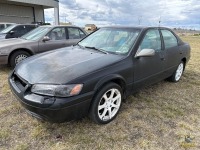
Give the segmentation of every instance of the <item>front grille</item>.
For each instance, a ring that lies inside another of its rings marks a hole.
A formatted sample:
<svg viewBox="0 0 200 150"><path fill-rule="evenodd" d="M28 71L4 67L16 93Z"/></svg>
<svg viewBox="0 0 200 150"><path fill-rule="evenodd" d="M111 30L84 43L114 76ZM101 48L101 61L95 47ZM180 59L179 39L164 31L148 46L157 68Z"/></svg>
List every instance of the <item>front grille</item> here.
<svg viewBox="0 0 200 150"><path fill-rule="evenodd" d="M18 88L22 91L24 91L26 87L28 84L27 82L22 79L14 73L12 78Z"/></svg>

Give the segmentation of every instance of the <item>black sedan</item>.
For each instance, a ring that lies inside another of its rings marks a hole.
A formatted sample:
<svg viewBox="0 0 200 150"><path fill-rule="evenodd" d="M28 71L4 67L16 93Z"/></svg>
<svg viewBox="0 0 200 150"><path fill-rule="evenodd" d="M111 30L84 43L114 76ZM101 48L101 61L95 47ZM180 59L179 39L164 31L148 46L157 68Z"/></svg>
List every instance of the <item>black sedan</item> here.
<svg viewBox="0 0 200 150"><path fill-rule="evenodd" d="M8 39L13 38L18 38L24 35L34 29L38 27L37 25L29 24L13 24L11 25L0 32L0 40Z"/></svg>
<svg viewBox="0 0 200 150"><path fill-rule="evenodd" d="M75 46L45 53L34 56L27 59L18 65L10 76L8 81L13 92L20 102L27 110L30 114L38 118L54 122L62 122L68 120L80 118L87 115L95 122L99 124L103 124L108 123L116 117L120 109L123 100L128 96L140 88L157 82L166 78L173 82L178 82L182 75L186 65L190 57L190 46L182 41L174 32L167 28L159 27L105 27L96 31L81 41Z"/></svg>

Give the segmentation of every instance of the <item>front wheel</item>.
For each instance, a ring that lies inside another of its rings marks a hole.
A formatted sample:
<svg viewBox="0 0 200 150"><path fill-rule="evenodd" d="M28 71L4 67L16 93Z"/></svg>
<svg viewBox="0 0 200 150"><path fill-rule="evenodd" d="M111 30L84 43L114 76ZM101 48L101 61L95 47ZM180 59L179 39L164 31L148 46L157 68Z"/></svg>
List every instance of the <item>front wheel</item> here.
<svg viewBox="0 0 200 150"><path fill-rule="evenodd" d="M89 116L92 120L98 124L104 124L108 123L114 119L117 115L120 109L122 101L122 90L120 86L114 83L110 83L106 85L97 93L97 94L93 100L93 103L90 110Z"/></svg>
<svg viewBox="0 0 200 150"><path fill-rule="evenodd" d="M178 82L180 79L182 75L184 70L185 64L182 60L181 62L178 66L176 70L172 75L172 76L169 77L169 81L174 82Z"/></svg>
<svg viewBox="0 0 200 150"><path fill-rule="evenodd" d="M11 56L10 59L10 63L11 67L15 67L18 63L30 56L30 54L28 52L19 50L19 51L14 52Z"/></svg>

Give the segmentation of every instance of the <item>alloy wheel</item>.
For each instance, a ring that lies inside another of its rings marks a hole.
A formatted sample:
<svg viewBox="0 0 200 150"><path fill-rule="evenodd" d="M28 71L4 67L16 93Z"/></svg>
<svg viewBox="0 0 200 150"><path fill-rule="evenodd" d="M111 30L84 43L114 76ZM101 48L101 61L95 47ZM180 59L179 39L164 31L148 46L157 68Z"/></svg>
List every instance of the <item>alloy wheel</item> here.
<svg viewBox="0 0 200 150"><path fill-rule="evenodd" d="M184 69L184 64L182 63L180 63L176 71L175 78L176 81L180 80L181 77Z"/></svg>
<svg viewBox="0 0 200 150"><path fill-rule="evenodd" d="M112 88L105 92L101 98L100 102L99 100L98 110L98 114L99 118L103 121L111 120L117 113L119 109L121 104L122 96L119 90L115 88Z"/></svg>

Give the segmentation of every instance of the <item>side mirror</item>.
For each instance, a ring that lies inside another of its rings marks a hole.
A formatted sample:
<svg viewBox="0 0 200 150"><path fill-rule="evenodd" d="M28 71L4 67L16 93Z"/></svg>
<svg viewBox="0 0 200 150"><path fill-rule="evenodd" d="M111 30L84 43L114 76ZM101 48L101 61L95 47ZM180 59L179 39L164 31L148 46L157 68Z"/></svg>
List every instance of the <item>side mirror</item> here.
<svg viewBox="0 0 200 150"><path fill-rule="evenodd" d="M10 31L9 34L12 35L16 32L14 31Z"/></svg>
<svg viewBox="0 0 200 150"><path fill-rule="evenodd" d="M47 36L44 36L43 41L44 42L49 41L51 39Z"/></svg>
<svg viewBox="0 0 200 150"><path fill-rule="evenodd" d="M155 50L153 49L142 49L142 50L138 52L135 56L136 58L141 57L148 57L156 55L155 54Z"/></svg>

